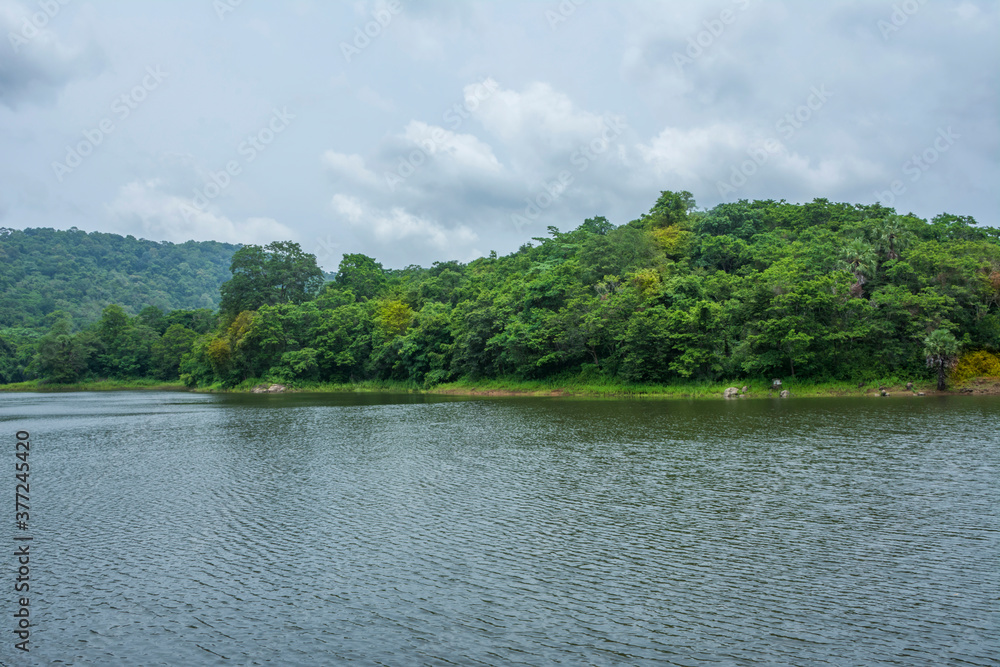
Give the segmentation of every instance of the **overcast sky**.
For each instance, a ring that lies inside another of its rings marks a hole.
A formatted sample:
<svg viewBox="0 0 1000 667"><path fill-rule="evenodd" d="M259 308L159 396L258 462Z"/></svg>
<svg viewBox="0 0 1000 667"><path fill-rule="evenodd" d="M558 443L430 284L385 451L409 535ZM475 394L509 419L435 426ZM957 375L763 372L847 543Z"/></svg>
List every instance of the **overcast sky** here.
<svg viewBox="0 0 1000 667"><path fill-rule="evenodd" d="M620 225L649 210L661 190L690 190L701 208L745 198L881 203L928 218L942 212L973 216L982 224L997 225L1000 206L1000 3L993 0L838 0L823 2L744 0L645 2L582 0L534 2L175 0L166 1L0 0L0 227L75 227L177 242L191 239L251 243L294 239L332 270L345 252L366 252L390 267L508 252L554 225L566 231L599 214Z"/></svg>

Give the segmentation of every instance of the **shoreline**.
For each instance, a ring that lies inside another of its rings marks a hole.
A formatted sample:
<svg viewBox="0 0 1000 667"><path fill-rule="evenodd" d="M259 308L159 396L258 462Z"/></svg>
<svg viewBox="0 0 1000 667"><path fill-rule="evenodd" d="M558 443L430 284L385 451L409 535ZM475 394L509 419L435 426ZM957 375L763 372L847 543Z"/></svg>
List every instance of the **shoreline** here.
<svg viewBox="0 0 1000 667"><path fill-rule="evenodd" d="M729 400L771 398L778 399L779 395L765 383L751 381L681 385L629 385L619 384L597 385L584 383L537 381L458 381L425 388L397 382L325 383L297 383L272 392L253 391L254 387L271 386L268 382L251 381L229 388L219 386L189 387L180 382L98 380L64 385L44 384L34 381L0 385L0 392L46 393L120 391L171 391L197 393L397 393L447 396L604 398L713 399ZM942 391L936 390L934 381L915 383L911 392L902 384L873 382L861 387L849 382L811 383L785 382L782 388L789 390L791 398L839 397L844 398L882 398L881 387L886 389L886 398L949 396L1000 396L1000 378L976 378ZM747 388L747 392L728 399L723 394L728 387Z"/></svg>

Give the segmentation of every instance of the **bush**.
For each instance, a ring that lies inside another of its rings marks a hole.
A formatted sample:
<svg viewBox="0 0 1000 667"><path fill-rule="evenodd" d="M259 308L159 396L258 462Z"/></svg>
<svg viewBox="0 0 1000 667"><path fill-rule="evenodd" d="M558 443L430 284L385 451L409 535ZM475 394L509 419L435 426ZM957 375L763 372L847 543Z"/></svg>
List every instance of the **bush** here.
<svg viewBox="0 0 1000 667"><path fill-rule="evenodd" d="M951 374L952 383L963 383L975 377L1000 377L1000 356L981 350L967 353L961 357Z"/></svg>

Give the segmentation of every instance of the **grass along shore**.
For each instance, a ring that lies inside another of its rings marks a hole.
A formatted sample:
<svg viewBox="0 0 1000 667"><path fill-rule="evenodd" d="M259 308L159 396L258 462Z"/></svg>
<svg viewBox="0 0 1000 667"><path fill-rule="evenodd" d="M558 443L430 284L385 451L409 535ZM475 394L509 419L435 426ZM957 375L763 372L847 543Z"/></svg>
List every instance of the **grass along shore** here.
<svg viewBox="0 0 1000 667"><path fill-rule="evenodd" d="M135 390L160 391L185 391L189 388L179 381L164 381L152 379L119 380L103 379L98 379L69 384L47 383L36 380L0 385L0 392L61 392L84 391L112 391Z"/></svg>
<svg viewBox="0 0 1000 667"><path fill-rule="evenodd" d="M414 383L397 381L362 381L354 383L334 383L300 382L283 383L286 392L307 393L411 393L464 396L512 396L658 398L721 398L728 387L747 388L743 398L778 397L778 392L772 390L770 381L761 380L740 380L721 382L691 382L666 385L629 383L566 377L546 380L490 379L464 379L429 387L420 387ZM815 382L807 380L783 379L783 387L794 397L881 397L881 389L885 389L888 396L979 395L1000 395L1000 378L974 378L960 384L950 385L947 391L937 391L933 380L914 381L912 390L906 390L906 379L893 377L863 383L843 381ZM132 390L151 391L191 391L201 393L249 393L256 387L275 383L258 379L248 380L234 387L218 385L190 388L178 381L168 382L149 379L129 380L112 380L103 379L70 384L47 384L36 380L0 386L0 391L19 392L114 391Z"/></svg>
<svg viewBox="0 0 1000 667"><path fill-rule="evenodd" d="M502 396L646 397L651 398L722 398L727 388L747 389L741 398L778 398L779 392L771 389L771 381L759 380L678 383L671 385L559 381L484 380L480 381L465 380L439 385L426 391L436 394ZM885 389L888 396L899 396L977 394L1000 395L1000 378L978 378L941 392L937 391L935 381L914 381L912 391L906 388L907 380L888 378L864 383L843 381L823 382L784 379L781 389L789 391L792 397L881 397L881 389Z"/></svg>

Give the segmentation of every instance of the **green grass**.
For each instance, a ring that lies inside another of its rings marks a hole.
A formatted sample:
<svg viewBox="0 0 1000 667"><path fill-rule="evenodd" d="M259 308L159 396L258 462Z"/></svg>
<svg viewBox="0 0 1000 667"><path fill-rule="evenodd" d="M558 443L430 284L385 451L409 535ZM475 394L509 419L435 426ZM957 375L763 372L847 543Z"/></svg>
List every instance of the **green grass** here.
<svg viewBox="0 0 1000 667"><path fill-rule="evenodd" d="M654 384L641 384L568 377L557 380L525 380L511 379L477 380L464 379L436 386L428 390L432 393L484 393L540 395L602 396L683 398L720 398L728 387L747 388L748 398L777 396L778 392L771 391L771 381L756 379L707 382L683 382L666 385ZM800 381L785 378L782 387L796 397L839 396L866 396L879 395L878 388L885 386L892 394L910 393L905 390L906 381L893 377L867 383L860 389L858 383L845 381L829 382ZM914 382L914 391L933 390L934 382Z"/></svg>
<svg viewBox="0 0 1000 667"><path fill-rule="evenodd" d="M260 385L283 384L289 391L309 393L426 393L414 383L410 382L379 380L368 380L352 383L331 383L296 381L292 382L279 382L257 379L251 379L229 388L220 383L194 388L192 391L214 393L249 393L255 387Z"/></svg>
<svg viewBox="0 0 1000 667"><path fill-rule="evenodd" d="M11 392L56 392L79 391L110 391L133 390L185 390L186 388L180 381L169 382L151 379L117 380L100 379L68 384L45 383L39 380L0 385L0 391Z"/></svg>
<svg viewBox="0 0 1000 667"><path fill-rule="evenodd" d="M285 384L289 391L316 393L420 393L462 395L561 396L596 397L707 398L721 398L727 387L748 388L747 398L777 397L777 392L772 392L770 381L761 379L706 382L682 382L671 384L637 384L591 377L565 376L560 378L541 380L527 380L512 378L488 379L463 379L430 387L420 387L416 383L403 381L368 380L352 383L293 382ZM170 382L142 379L138 380L96 380L64 385L43 383L38 380L0 386L0 391L25 392L152 390L188 390L207 393L248 393L256 386L273 384L268 381L252 379L228 388L220 383L189 389L178 381ZM879 396L879 387L886 387L891 395L910 394L905 390L906 378L888 377L866 383L860 389L857 382L839 381L819 382L784 378L782 389L788 389L794 397L849 396ZM934 381L914 381L914 391L934 391Z"/></svg>

